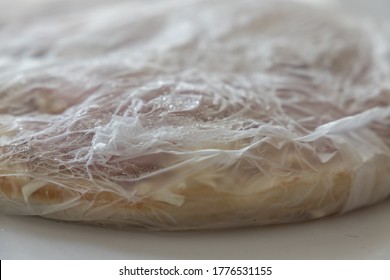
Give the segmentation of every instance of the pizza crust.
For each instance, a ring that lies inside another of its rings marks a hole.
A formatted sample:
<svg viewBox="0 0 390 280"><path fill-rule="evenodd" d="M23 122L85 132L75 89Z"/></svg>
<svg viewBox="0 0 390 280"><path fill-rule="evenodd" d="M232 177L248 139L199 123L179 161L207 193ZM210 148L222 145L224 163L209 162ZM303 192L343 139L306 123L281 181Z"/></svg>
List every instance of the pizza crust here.
<svg viewBox="0 0 390 280"><path fill-rule="evenodd" d="M266 190L247 194L240 195L218 191L212 187L198 183L190 186L183 190L177 190L173 193L166 190L159 194L148 197L125 197L113 192L95 189L87 187L83 190L79 188L75 191L71 191L67 188L52 184L46 184L42 185L26 199L22 189L29 183L14 177L2 177L0 181L1 199L10 201L10 210L18 212L23 209L20 214L30 214L31 208L36 214L44 217L68 221L82 221L86 223L155 229L171 230L221 228L259 225L285 223L309 220L341 212L346 202L351 185L351 176L346 172L341 172L332 176L328 184L321 183L320 178L290 178L284 182L277 182ZM169 197L173 195L180 197L179 202L175 203L169 198L164 199L164 195Z"/></svg>

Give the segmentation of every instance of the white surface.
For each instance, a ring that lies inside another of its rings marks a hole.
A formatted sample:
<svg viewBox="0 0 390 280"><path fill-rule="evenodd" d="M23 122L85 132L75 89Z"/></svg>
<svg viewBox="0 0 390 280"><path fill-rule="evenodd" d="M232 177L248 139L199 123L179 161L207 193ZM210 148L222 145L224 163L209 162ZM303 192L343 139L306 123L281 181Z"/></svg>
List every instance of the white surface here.
<svg viewBox="0 0 390 280"><path fill-rule="evenodd" d="M331 217L310 222L276 226L235 230L195 232L149 232L123 231L71 224L67 224L31 217L12 217L0 216L0 259L390 259L390 225L389 221L390 205L390 199L380 204L340 216ZM363 15L375 15L382 19L390 15L390 1L386 0L367 1L343 0L334 2L342 2L344 10Z"/></svg>
<svg viewBox="0 0 390 280"><path fill-rule="evenodd" d="M389 221L390 199L380 204L343 215L325 218L311 222L245 229L195 232L152 232L124 231L80 225L60 223L43 219L31 217L10 217L0 216L0 259L390 259L390 225Z"/></svg>

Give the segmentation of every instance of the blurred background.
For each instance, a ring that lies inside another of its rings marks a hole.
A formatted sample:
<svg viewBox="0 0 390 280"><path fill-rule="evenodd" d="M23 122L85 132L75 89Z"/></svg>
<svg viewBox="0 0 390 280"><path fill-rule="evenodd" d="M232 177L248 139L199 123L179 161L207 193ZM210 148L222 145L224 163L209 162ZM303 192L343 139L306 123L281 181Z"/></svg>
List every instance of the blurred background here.
<svg viewBox="0 0 390 280"><path fill-rule="evenodd" d="M35 7L39 4L45 4L49 10L54 13L60 13L69 11L69 10L82 8L92 3L95 5L109 4L115 2L131 1L134 2L152 2L171 1L173 0L66 0L15 0L11 1L5 0L0 0L0 11L0 19L12 19L12 17L20 15L22 13L26 12L26 9L20 9L21 7L25 8L29 4L29 12L34 13ZM334 6L348 12L364 16L371 16L383 19L387 19L390 14L390 0L288 0L293 1L304 2L316 5Z"/></svg>
<svg viewBox="0 0 390 280"><path fill-rule="evenodd" d="M356 14L364 16L368 16L377 17L384 19L388 19L390 15L390 0L300 0L301 2L305 2L317 4L321 4L339 6L343 10Z"/></svg>

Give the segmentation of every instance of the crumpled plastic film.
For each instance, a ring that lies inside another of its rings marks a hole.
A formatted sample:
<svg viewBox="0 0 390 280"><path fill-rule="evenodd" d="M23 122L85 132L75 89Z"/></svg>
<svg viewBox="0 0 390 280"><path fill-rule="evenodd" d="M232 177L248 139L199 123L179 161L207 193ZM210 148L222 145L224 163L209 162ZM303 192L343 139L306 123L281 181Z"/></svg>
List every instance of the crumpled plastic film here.
<svg viewBox="0 0 390 280"><path fill-rule="evenodd" d="M326 9L321 10L292 2L270 1L81 1L56 1L57 10L50 1L39 0L34 6L22 5L13 9L13 21L1 14L0 45L0 210L5 213L40 216L67 221L152 229L202 229L274 224L307 220L341 213L386 199L390 193L390 27L385 23L358 20Z"/></svg>

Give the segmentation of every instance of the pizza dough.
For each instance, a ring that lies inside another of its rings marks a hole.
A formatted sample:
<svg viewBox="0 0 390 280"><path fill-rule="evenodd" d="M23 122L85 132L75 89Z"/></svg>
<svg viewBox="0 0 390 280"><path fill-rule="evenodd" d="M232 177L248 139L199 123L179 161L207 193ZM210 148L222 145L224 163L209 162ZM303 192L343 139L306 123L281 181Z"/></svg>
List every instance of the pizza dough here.
<svg viewBox="0 0 390 280"><path fill-rule="evenodd" d="M25 4L17 8L12 22L4 14L0 19L0 121L0 208L2 212L97 224L171 230L219 228L282 223L307 220L344 212L385 199L390 193L390 33L388 25L361 21L291 2L226 0L220 1L89 1L78 7L78 1L61 1L57 10L46 0L30 9Z"/></svg>

